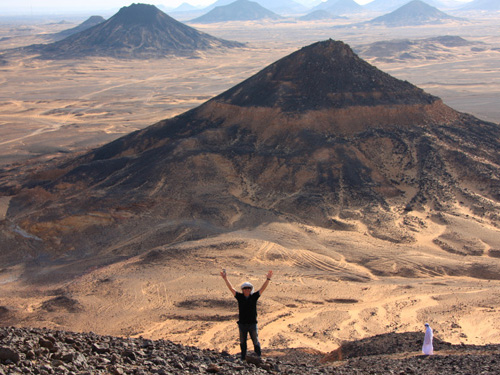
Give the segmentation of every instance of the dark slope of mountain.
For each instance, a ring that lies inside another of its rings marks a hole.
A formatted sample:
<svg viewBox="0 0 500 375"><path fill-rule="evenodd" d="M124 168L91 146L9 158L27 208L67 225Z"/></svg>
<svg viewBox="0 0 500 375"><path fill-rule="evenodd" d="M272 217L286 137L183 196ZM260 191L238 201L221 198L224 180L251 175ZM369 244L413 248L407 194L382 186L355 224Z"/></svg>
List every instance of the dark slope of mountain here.
<svg viewBox="0 0 500 375"><path fill-rule="evenodd" d="M5 222L24 235L13 235L11 230L1 232L3 242L8 250L2 254L2 259L47 253L60 254L73 248L72 257L109 256L130 256L165 244L208 236L224 231L253 227L275 221L290 221L349 231L342 218L358 220L372 236L395 242L413 242L412 232L400 224L408 212L416 210L437 216L462 210L499 226L500 188L500 127L455 111L410 83L396 79L363 61L346 44L329 40L308 46L276 62L250 78L193 110L143 129L60 165L57 169L33 172L23 181L1 186L3 191L13 195Z"/></svg>
<svg viewBox="0 0 500 375"><path fill-rule="evenodd" d="M333 14L338 15L357 13L363 11L363 7L361 6L353 0L328 0L318 5L312 9L313 11L318 10L325 10Z"/></svg>
<svg viewBox="0 0 500 375"><path fill-rule="evenodd" d="M463 7L459 9L462 10L468 10L489 11L499 11L500 9L500 1L496 0L475 0L467 4Z"/></svg>
<svg viewBox="0 0 500 375"><path fill-rule="evenodd" d="M282 18L273 12L263 7L256 2L247 0L238 0L226 6L220 6L213 9L203 16L190 20L194 23L210 23L234 21L239 21L260 20L269 19L274 20Z"/></svg>
<svg viewBox="0 0 500 375"><path fill-rule="evenodd" d="M220 95L210 102L227 103L234 106L245 108L279 108L280 113L289 113L300 114L312 111L333 110L354 107L368 107L382 105L398 105L431 104L438 100L407 82L400 81L378 70L358 57L345 45L339 45L334 42L325 42L304 49L271 65L263 71Z"/></svg>
<svg viewBox="0 0 500 375"><path fill-rule="evenodd" d="M142 4L133 4L129 6L121 8L119 12L105 22L55 43L27 47L26 51L40 53L40 58L51 59L64 59L81 58L89 56L105 56L121 58L154 58L172 55L189 55L196 51L223 48L242 47L240 43L222 40L196 30L173 19L154 6Z"/></svg>
<svg viewBox="0 0 500 375"><path fill-rule="evenodd" d="M53 35L53 38L57 40L61 40L71 35L76 34L83 31L102 23L106 21L103 17L99 16L92 16L79 25L73 28L65 30L62 31Z"/></svg>
<svg viewBox="0 0 500 375"><path fill-rule="evenodd" d="M458 20L458 18L449 15L435 8L420 0L413 0L392 12L374 19L363 24L366 25L384 25L389 27L393 27L416 26L430 24L438 24L448 22L452 20Z"/></svg>

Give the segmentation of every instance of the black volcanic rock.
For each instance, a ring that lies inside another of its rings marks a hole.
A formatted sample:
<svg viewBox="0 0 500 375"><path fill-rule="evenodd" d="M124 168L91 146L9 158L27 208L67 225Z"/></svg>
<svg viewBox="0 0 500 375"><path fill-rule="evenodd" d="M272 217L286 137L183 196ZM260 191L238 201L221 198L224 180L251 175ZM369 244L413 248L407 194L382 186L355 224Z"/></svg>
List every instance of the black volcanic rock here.
<svg viewBox="0 0 500 375"><path fill-rule="evenodd" d="M50 59L57 59L80 58L88 56L105 56L123 58L154 58L172 55L189 55L196 51L223 48L230 48L244 46L239 43L222 40L196 30L173 19L152 5L140 4L134 4L121 8L119 12L105 22L52 44L27 47L26 50L39 53L41 58Z"/></svg>
<svg viewBox="0 0 500 375"><path fill-rule="evenodd" d="M413 0L390 13L376 18L363 24L372 25L376 25L381 24L389 27L416 26L430 24L438 24L451 21L452 20L456 20L460 19L447 14L434 7L429 5L423 1L419 0Z"/></svg>
<svg viewBox="0 0 500 375"><path fill-rule="evenodd" d="M314 110L360 106L392 105L399 104L431 104L437 99L411 84L394 78L382 72L361 59L345 44L329 41L312 45L282 59L245 81L217 97L213 100L243 107L269 107L278 108L284 112L303 112Z"/></svg>
<svg viewBox="0 0 500 375"><path fill-rule="evenodd" d="M150 340L146 338L126 338L100 335L90 332L77 333L58 330L31 328L0 327L0 374L45 374L49 373L90 374L180 374L186 372L199 374L212 373L231 375L253 375L269 373L295 375L316 375L325 374L346 375L369 374L425 374L458 375L475 374L479 368L484 374L497 374L500 369L498 358L500 345L453 345L436 339L437 349L444 352L431 356L416 355L422 344L423 334L410 332L381 335L343 344L340 349L347 349L346 353L359 349L357 356L346 356L342 362L331 363L332 352L326 356L311 348L277 348L263 352L263 358L259 361L250 360L241 361L237 355L175 343L168 340ZM380 355L374 354L372 348L379 352L382 347L388 350ZM451 349L451 353L444 350Z"/></svg>
<svg viewBox="0 0 500 375"><path fill-rule="evenodd" d="M18 193L10 202L7 221L27 234L20 241L29 242L30 253L46 251L51 253L77 247L82 254L97 254L110 248L118 255L125 256L177 241L201 238L228 230L251 227L272 221L292 220L339 230L350 230L338 225L332 217L348 215L353 209L372 236L394 242L413 241L396 223L407 211L431 208L437 212L453 212L459 201L469 212L497 225L499 221L496 208L500 201L500 154L500 127L455 111L443 104L441 100L406 82L394 78L363 61L345 43L329 40L306 47L276 62L247 80L198 107L174 118L165 120L59 165L57 170L42 171L13 187ZM471 266L455 272L481 277ZM18 251L4 253L3 258L23 255ZM11 249L16 248L11 236L4 236Z"/></svg>
<svg viewBox="0 0 500 375"><path fill-rule="evenodd" d="M99 16L92 16L79 25L73 28L64 30L60 32L53 35L53 36L56 40L60 40L65 38L71 35L81 32L106 21L103 17Z"/></svg>
<svg viewBox="0 0 500 375"><path fill-rule="evenodd" d="M241 21L260 20L269 19L274 20L279 19L282 17L265 8L256 2L247 0L238 0L224 6L219 6L213 9L206 14L190 21L194 23L210 23L234 21Z"/></svg>

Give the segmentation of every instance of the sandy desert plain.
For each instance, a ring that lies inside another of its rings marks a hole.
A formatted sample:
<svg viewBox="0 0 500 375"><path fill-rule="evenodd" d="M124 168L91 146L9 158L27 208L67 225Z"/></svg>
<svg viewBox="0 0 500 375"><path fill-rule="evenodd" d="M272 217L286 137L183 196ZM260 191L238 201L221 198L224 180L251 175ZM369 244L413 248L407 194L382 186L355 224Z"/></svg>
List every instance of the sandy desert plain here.
<svg viewBox="0 0 500 375"><path fill-rule="evenodd" d="M412 244L396 244L371 237L358 221L355 231L341 232L294 223L273 223L197 241L182 243L105 266L72 264L72 277L55 279L50 275L63 275L66 265L57 262L37 273L36 282L27 282L23 277L29 272L24 265L0 266L0 304L16 315L16 324L125 336L142 336L155 339L163 338L189 345L238 352L236 305L219 274L225 267L234 286L248 279L258 287L264 282L267 270L274 269L275 276L259 303L259 327L263 348L307 347L326 352L337 348L341 342L388 332L423 331L423 323L429 322L439 338L455 343L500 343L500 275L486 273L485 268L478 266L476 277L464 277L463 269L475 264L478 258L444 251L432 241L446 232L458 246L471 243L482 250L482 264L498 264L500 260L500 230L468 212L458 212L439 222L431 220L427 212L413 212L412 217L419 223ZM345 41L353 47L381 40L455 35L499 48L498 17L482 15L469 22L413 28L332 29L333 22L234 23L192 26L215 36L249 43L247 48L218 53L200 53L198 58L171 58L159 60L133 61L98 58L79 61L45 61L21 57L0 67L0 161L3 166L35 157L37 161L50 159L63 152L81 151L193 108L300 47L329 38ZM376 63L379 68L399 78L407 80L440 97L453 108L496 123L500 123L500 51L473 52L457 46L455 55L429 60ZM25 36L0 42L0 49L30 43L36 38ZM2 25L0 38L16 32L12 25ZM45 25L44 32L56 32L62 25Z"/></svg>

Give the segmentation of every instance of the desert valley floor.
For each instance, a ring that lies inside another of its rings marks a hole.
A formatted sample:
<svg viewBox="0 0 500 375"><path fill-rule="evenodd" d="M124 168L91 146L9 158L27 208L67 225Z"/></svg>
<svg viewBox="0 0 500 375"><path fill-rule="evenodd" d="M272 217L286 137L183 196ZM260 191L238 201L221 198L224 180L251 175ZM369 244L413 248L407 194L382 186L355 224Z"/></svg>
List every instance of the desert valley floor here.
<svg viewBox="0 0 500 375"><path fill-rule="evenodd" d="M262 344L265 348L308 347L326 352L337 348L341 342L383 333L423 330L423 324L429 321L439 338L454 343L486 344L500 342L500 275L488 273L487 265L500 263L500 229L466 211L457 210L456 214L436 219L432 212L415 212L410 215L415 224L414 242L397 244L372 237L358 221L343 218L355 231L335 231L298 223L273 223L197 241L185 242L157 249L106 266L62 261L41 269L38 265L0 266L0 321L14 321L18 324L124 336L142 336L154 339L165 338L188 345L238 352L236 305L218 273L225 267L234 286L248 279L259 287L269 269L275 270L275 277L260 301L259 327ZM330 23L289 22L285 23L234 23L192 26L218 37L248 43L246 48L219 53L200 53L198 57L139 61L96 58L80 61L48 61L21 57L0 67L0 166L34 157L43 161L71 151L79 151L99 145L190 109L242 81L271 63L305 45L330 38L346 42L354 48L377 41L395 39L394 29L334 29ZM367 60L391 75L406 80L441 98L451 107L495 123L500 123L500 39L497 19L484 17L464 25L460 23L397 30L398 38L416 39L454 34L470 41L485 43L489 48L474 50L457 47L453 56L436 52L431 59L386 62ZM34 43L37 38L24 36L0 41L0 49ZM461 254L438 245L437 238L445 238L453 249L474 248L474 255ZM0 220L4 218L9 198L0 198ZM0 26L0 37L16 34L10 26ZM42 30L54 32L62 25L46 25Z"/></svg>

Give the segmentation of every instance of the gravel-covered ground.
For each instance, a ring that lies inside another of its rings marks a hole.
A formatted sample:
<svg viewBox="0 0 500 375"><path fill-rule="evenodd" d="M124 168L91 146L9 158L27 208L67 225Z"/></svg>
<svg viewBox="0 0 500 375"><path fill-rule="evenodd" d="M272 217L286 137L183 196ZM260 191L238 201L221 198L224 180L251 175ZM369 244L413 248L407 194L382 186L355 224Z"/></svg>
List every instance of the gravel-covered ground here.
<svg viewBox="0 0 500 375"><path fill-rule="evenodd" d="M423 335L419 333L387 334L345 344L336 351L327 355L307 349L289 349L265 351L262 360L252 357L242 362L236 355L184 346L164 340L154 341L141 338L121 338L97 335L93 333L77 333L39 329L5 327L0 329L0 375L15 374L76 374L83 375L106 374L202 374L210 373L228 374L346 374L427 374L471 375L482 374L500 374L500 345L474 346L458 346L435 340L435 347L437 354L432 356L421 356L418 351Z"/></svg>

